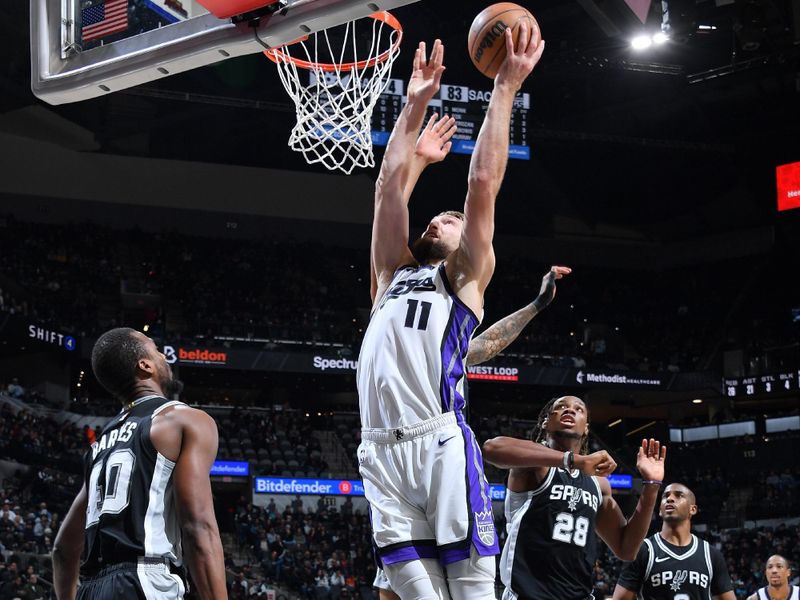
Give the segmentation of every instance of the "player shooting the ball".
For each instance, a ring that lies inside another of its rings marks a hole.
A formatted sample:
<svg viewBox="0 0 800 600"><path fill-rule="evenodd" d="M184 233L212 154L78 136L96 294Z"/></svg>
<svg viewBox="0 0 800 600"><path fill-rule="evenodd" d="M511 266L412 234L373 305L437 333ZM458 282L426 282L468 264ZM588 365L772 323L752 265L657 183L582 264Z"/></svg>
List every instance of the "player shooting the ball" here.
<svg viewBox="0 0 800 600"><path fill-rule="evenodd" d="M516 94L543 54L544 44L533 43L528 26L521 22L516 46L510 30L505 32L506 55L495 78L493 92L470 165L467 195L463 213L452 211L435 216L412 250L409 246L409 198L420 174L430 164L445 158L454 129L450 117L428 123L428 134L418 139L429 101L437 94L444 67L444 46L437 40L428 59L424 43L418 48L408 89L408 100L390 137L376 186L371 259L376 278L371 319L361 349L357 377L362 425L362 442L358 451L360 469L371 510L373 537L378 555L392 589L404 600L452 598L494 599L495 557L499 550L479 445L464 418L463 382L469 342L483 312L483 296L494 271L494 207L508 160L510 118Z"/></svg>

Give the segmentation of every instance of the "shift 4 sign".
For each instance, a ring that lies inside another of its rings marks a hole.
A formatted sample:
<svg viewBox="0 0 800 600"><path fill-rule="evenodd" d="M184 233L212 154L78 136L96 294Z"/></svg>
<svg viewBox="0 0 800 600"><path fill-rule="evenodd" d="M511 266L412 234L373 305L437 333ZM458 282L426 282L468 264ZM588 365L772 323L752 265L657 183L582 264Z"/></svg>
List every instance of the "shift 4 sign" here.
<svg viewBox="0 0 800 600"><path fill-rule="evenodd" d="M47 329L31 324L28 327L28 337L34 340L64 348L69 351L73 351L77 348L77 344L75 338L71 336L55 331Z"/></svg>

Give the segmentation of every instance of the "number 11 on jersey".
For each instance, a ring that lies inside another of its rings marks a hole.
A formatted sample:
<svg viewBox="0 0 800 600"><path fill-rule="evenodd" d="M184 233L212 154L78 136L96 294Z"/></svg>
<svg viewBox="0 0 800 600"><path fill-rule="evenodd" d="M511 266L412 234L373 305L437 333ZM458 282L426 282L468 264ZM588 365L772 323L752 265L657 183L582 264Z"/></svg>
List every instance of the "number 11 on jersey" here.
<svg viewBox="0 0 800 600"><path fill-rule="evenodd" d="M410 328L414 328L415 320L417 323L416 328L419 330L426 330L432 305L432 302L421 301L421 302L415 299L408 299L407 302L408 306L404 326ZM417 319L418 306L421 306L420 314L418 320Z"/></svg>

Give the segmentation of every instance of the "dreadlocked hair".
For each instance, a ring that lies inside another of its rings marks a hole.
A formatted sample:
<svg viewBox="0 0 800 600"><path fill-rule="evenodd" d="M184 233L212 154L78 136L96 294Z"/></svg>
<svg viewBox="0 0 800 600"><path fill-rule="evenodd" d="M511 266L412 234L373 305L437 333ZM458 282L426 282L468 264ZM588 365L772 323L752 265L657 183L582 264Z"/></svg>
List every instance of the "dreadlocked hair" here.
<svg viewBox="0 0 800 600"><path fill-rule="evenodd" d="M529 433L529 439L534 442L543 444L547 444L547 432L545 424L550 415L555 404L559 397L554 397L549 402L544 405L539 414L536 423ZM589 435L587 430L581 438L581 444L579 452L582 456L589 453L588 443L589 439ZM587 406L587 425L589 415Z"/></svg>

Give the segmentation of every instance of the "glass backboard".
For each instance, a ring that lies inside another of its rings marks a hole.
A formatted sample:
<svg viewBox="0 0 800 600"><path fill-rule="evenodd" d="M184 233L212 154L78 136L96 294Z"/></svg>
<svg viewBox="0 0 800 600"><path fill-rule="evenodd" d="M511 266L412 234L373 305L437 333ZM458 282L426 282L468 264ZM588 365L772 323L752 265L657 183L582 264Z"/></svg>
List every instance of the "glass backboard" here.
<svg viewBox="0 0 800 600"><path fill-rule="evenodd" d="M418 0L287 0L279 2L264 0L266 7L257 18L220 19L209 13L197 0L31 0L31 84L34 95L51 104L62 104L91 98L234 57L264 51L264 46L277 47L311 33L363 17L376 11L393 9Z"/></svg>

